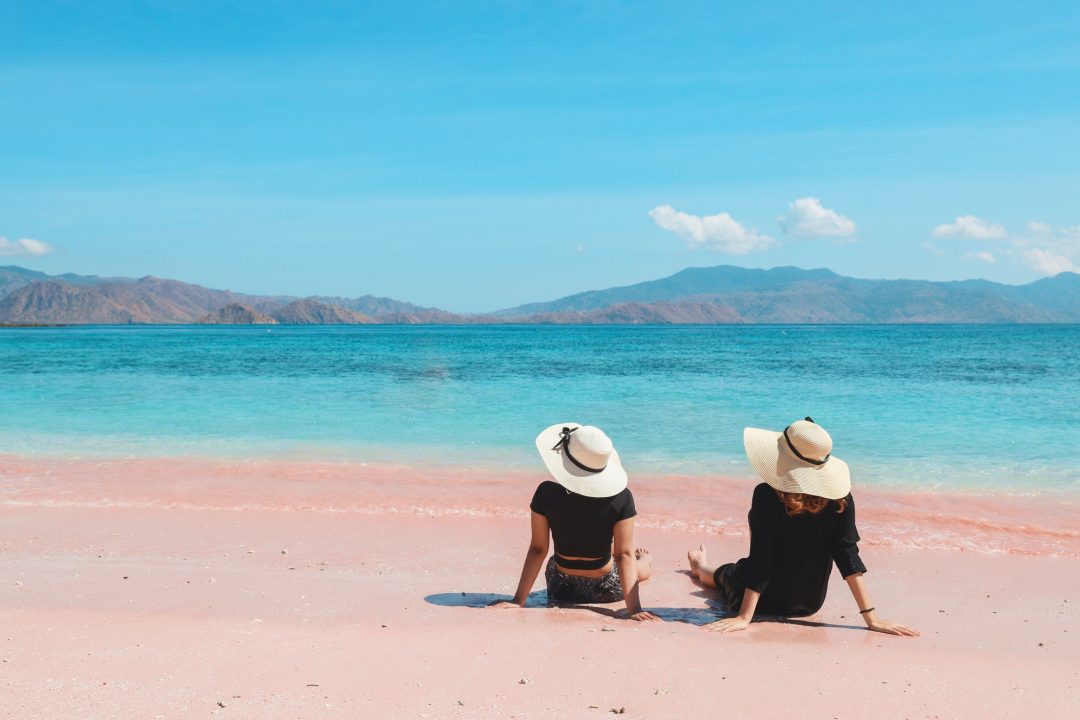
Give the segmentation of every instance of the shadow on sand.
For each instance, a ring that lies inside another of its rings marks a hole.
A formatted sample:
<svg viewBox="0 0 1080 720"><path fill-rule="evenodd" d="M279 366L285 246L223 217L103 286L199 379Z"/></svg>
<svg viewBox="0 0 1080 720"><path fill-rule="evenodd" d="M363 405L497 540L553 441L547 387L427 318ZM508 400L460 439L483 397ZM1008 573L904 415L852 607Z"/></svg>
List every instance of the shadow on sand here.
<svg viewBox="0 0 1080 720"><path fill-rule="evenodd" d="M451 592L453 593L439 593L426 596L424 600L430 604L448 607L459 607L482 608L498 601L511 600L513 596L497 594L483 593ZM525 608L544 608L549 607L546 590L530 593L526 603Z"/></svg>
<svg viewBox="0 0 1080 720"><path fill-rule="evenodd" d="M726 616L722 611L715 609L721 607L719 600L707 600L708 604L715 608L672 608L652 607L646 608L667 622L680 622L698 625L703 625ZM432 594L423 599L430 604L447 607L484 608L497 601L510 600L512 596L499 594L485 593L454 592ZM531 593L524 608L530 609L560 607L567 609L577 609L613 619L625 618L625 610L619 602L617 608L603 605L562 605L548 602L546 590Z"/></svg>
<svg viewBox="0 0 1080 720"><path fill-rule="evenodd" d="M677 622L701 626L732 616L736 613L708 590L700 589L689 594L704 599L705 608L679 607L645 607L665 622ZM466 592L428 594L424 599L429 604L446 607L484 608L497 601L511 600L512 596L501 594ZM559 607L590 612L612 619L621 619L625 617L625 609L621 607L610 607L602 605L562 605L549 603L546 590L530 593L524 608L531 609ZM770 623L792 625L814 628L826 628L867 631L865 627L853 625L828 623L810 619L775 616L756 616L753 623Z"/></svg>

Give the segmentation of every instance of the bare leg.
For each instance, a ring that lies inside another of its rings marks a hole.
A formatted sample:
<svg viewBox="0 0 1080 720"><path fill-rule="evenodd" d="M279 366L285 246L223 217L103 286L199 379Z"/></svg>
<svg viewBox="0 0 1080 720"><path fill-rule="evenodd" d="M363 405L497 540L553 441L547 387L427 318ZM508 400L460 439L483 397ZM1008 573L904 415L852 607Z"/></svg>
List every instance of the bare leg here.
<svg viewBox="0 0 1080 720"><path fill-rule="evenodd" d="M648 580L652 572L652 564L651 555L647 549L641 548L636 548L635 553L638 581L641 582Z"/></svg>
<svg viewBox="0 0 1080 720"><path fill-rule="evenodd" d="M691 577L705 587L715 588L714 575L716 568L708 564L706 551L703 545L699 545L697 549L691 549L688 553L688 558L690 565Z"/></svg>

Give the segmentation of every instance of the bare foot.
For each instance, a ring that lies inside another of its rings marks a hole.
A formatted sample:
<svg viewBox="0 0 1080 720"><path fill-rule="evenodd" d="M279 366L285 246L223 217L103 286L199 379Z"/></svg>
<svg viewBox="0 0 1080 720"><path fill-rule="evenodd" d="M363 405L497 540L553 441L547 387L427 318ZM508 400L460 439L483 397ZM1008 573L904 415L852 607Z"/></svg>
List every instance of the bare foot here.
<svg viewBox="0 0 1080 720"><path fill-rule="evenodd" d="M646 580L651 576L652 568L652 564L651 555L647 549L643 548L635 548L635 554L638 578L641 583Z"/></svg>
<svg viewBox="0 0 1080 720"><path fill-rule="evenodd" d="M697 549L692 549L688 551L688 560L690 564L690 570L692 578L698 579L698 571L700 567L707 563L706 549L702 543Z"/></svg>

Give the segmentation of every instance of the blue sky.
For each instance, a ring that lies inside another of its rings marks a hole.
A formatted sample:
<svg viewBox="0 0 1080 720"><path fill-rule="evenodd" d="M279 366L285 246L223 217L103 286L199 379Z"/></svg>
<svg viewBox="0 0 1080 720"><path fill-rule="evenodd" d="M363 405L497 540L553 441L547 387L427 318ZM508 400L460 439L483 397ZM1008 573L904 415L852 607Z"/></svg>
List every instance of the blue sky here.
<svg viewBox="0 0 1080 720"><path fill-rule="evenodd" d="M459 311L487 310L663 276L691 265L826 267L859 277L988 278L1017 284L1080 265L1080 3L974 3L702 3L118 2L6 1L0 4L0 261L52 272L165 276L244 292L390 296Z"/></svg>

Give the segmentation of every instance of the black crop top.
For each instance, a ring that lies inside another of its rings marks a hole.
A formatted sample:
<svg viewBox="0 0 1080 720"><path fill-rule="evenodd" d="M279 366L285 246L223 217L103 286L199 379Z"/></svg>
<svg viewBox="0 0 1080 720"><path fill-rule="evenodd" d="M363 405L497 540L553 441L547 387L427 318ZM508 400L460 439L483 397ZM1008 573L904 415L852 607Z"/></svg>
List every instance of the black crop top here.
<svg viewBox="0 0 1080 720"><path fill-rule="evenodd" d="M537 487L530 505L531 510L546 517L550 526L556 553L561 557L595 558L599 560L582 561L558 560L559 565L573 569L598 569L607 565L611 558L614 525L621 520L637 516L632 492L627 487L615 496L603 498L592 498L570 492L556 482L546 480Z"/></svg>

